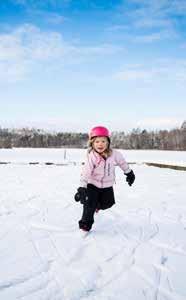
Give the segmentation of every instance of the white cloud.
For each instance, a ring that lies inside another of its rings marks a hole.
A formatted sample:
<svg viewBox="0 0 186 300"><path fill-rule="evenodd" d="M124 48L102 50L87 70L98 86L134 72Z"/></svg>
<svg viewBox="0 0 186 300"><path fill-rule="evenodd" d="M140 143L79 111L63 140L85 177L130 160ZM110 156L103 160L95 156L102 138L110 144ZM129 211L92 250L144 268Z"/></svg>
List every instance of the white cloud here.
<svg viewBox="0 0 186 300"><path fill-rule="evenodd" d="M151 17L160 18L170 18L174 15L179 15L177 14L184 16L186 13L186 3L185 1L175 0L169 1L171 0L158 0L160 1L154 0L150 0L152 1L146 0L129 0L129 1L139 5L137 7L134 11L138 16L142 16L147 17L147 20L151 15Z"/></svg>
<svg viewBox="0 0 186 300"><path fill-rule="evenodd" d="M135 80L146 81L152 80L152 73L144 70L132 69L130 69L116 73L114 77L117 79L127 81L127 80L131 81Z"/></svg>
<svg viewBox="0 0 186 300"><path fill-rule="evenodd" d="M60 34L56 33L41 32L37 27L29 25L24 26L20 27L9 33L3 34L0 35L0 75L1 81L14 81L24 79L26 75L30 74L36 64L42 63L62 56L65 51L65 44ZM3 71L6 70L6 72Z"/></svg>
<svg viewBox="0 0 186 300"><path fill-rule="evenodd" d="M83 46L75 44L66 43L60 33L49 31L42 31L37 27L26 23L26 25L19 27L8 33L0 34L0 79L6 81L14 81L19 80L31 73L42 65L51 70L56 68L60 68L65 64L75 64L84 62L98 56L111 55L123 49L111 44L107 44L88 46ZM4 73L6 69L10 71ZM16 73L16 70L18 65L19 67Z"/></svg>
<svg viewBox="0 0 186 300"><path fill-rule="evenodd" d="M171 21L168 19L154 18L156 17L152 18L148 17L150 16L145 16L147 17L143 19L143 18L138 20L138 18L135 22L135 26L139 28L163 28L172 27Z"/></svg>
<svg viewBox="0 0 186 300"><path fill-rule="evenodd" d="M186 14L186 2L184 0L182 1L178 0L174 0L170 2L169 3L169 4L167 8L167 13L170 14L182 16L185 16Z"/></svg>
<svg viewBox="0 0 186 300"><path fill-rule="evenodd" d="M77 54L82 56L87 55L85 56L100 55L107 55L114 54L123 50L125 49L122 47L117 46L109 44L103 44L98 46L94 46L88 47L90 46L83 47L71 46L68 48L72 53Z"/></svg>
<svg viewBox="0 0 186 300"><path fill-rule="evenodd" d="M137 122L137 127L149 129L165 129L180 128L181 125L183 121L184 120L180 118L176 118L158 117L152 117L150 118L145 118Z"/></svg>
<svg viewBox="0 0 186 300"><path fill-rule="evenodd" d="M29 63L25 62L17 61L13 63L5 62L0 62L0 82L15 82L24 80L29 74L29 68L30 70Z"/></svg>
<svg viewBox="0 0 186 300"><path fill-rule="evenodd" d="M116 24L118 25L112 25L106 28L106 31L114 32L121 31L129 30L130 28L130 26L128 25L122 25Z"/></svg>
<svg viewBox="0 0 186 300"><path fill-rule="evenodd" d="M43 119L41 118L37 119L33 119L33 118L29 120L29 118L20 120L9 121L5 120L1 122L1 126L6 128L25 128L23 127L43 129L51 131L86 132L95 125L95 120L91 119L90 120L86 119L70 119L65 117L63 118L47 118ZM183 119L174 117L170 118L166 117L151 117L145 118L140 120L135 118L122 120L120 119L113 119L109 121L104 119L105 118L100 118L96 119L96 124L101 124L107 127L112 131L121 131L130 132L133 128L137 128L149 130L165 130L165 129L169 130L175 128L180 128L183 122Z"/></svg>
<svg viewBox="0 0 186 300"><path fill-rule="evenodd" d="M175 32L171 31L163 31L159 30L161 31L150 33L151 34L147 34L139 35L141 34L135 35L137 36L133 38L133 41L147 43L151 43L156 41L172 39L177 37L177 34Z"/></svg>
<svg viewBox="0 0 186 300"><path fill-rule="evenodd" d="M47 23L51 25L60 25L69 20L69 18L63 16L62 13L58 12L47 11L45 10L27 7L27 13L31 18L36 19L42 19L43 24L44 23Z"/></svg>
<svg viewBox="0 0 186 300"><path fill-rule="evenodd" d="M45 118L40 117L39 119L33 119L35 118L30 119L28 118L24 120L24 119L17 120L11 121L1 121L1 126L5 128L22 128L26 127L31 128L45 129L46 130L53 131L82 132L86 132L95 125L95 121L84 119L75 119L63 117L59 118ZM104 124L105 126L109 126L111 124L106 122L100 121L100 123L97 119L97 124Z"/></svg>
<svg viewBox="0 0 186 300"><path fill-rule="evenodd" d="M113 76L114 79L126 81L136 81L140 83L145 82L149 83L160 82L165 81L174 82L174 84L179 83L185 85L186 81L186 60L177 60L179 59L172 60L164 59L166 60L161 59L163 60L159 60L152 62L147 62L146 64L136 65L128 65L121 70L115 73Z"/></svg>
<svg viewBox="0 0 186 300"><path fill-rule="evenodd" d="M60 7L64 4L67 4L71 2L73 0L44 0L46 1L40 0L12 0L12 2L20 5L36 8L48 8L50 6L54 8L56 8Z"/></svg>
<svg viewBox="0 0 186 300"><path fill-rule="evenodd" d="M154 0L150 1L146 0L128 0L129 5L126 10L126 1L123 1L123 6L120 7L120 23L115 25L115 32L118 27L118 31L121 31L122 26L128 25L130 28L131 41L134 37L135 41L145 42L153 42L159 40L172 39L172 40L183 34L181 32L176 24L177 17L185 17L186 13L186 1L174 0L173 1L167 0ZM134 5L131 4L138 4Z"/></svg>

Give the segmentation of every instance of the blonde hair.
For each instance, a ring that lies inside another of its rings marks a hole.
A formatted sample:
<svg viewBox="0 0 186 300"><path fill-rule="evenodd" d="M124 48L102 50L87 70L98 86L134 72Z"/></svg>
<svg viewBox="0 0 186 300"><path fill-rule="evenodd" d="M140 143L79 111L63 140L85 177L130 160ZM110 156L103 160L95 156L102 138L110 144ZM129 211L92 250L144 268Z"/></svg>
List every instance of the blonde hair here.
<svg viewBox="0 0 186 300"><path fill-rule="evenodd" d="M107 139L107 147L103 153L102 155L106 158L112 154L112 150L110 146L110 138L106 137ZM92 137L94 138L90 138L88 141L88 153L90 153L93 149L94 151L94 145L93 147L94 141L95 141L97 137Z"/></svg>

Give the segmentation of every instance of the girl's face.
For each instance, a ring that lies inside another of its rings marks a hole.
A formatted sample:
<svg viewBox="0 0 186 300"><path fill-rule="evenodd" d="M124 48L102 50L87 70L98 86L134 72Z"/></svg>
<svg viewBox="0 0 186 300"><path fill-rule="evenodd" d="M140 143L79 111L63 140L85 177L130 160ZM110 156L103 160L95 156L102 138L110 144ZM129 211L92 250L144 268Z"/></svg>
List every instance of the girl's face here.
<svg viewBox="0 0 186 300"><path fill-rule="evenodd" d="M93 148L94 148L96 152L101 153L102 153L107 149L108 145L108 141L106 137L96 137L93 143Z"/></svg>

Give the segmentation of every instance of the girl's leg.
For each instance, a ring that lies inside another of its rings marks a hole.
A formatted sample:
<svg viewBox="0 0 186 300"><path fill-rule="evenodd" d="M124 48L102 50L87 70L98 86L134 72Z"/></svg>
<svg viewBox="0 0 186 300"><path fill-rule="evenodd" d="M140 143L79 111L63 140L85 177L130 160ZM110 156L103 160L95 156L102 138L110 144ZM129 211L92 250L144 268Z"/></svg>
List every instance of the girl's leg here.
<svg viewBox="0 0 186 300"><path fill-rule="evenodd" d="M80 229L84 229L88 231L91 229L92 225L94 222L94 213L97 207L98 200L99 196L99 189L93 185L92 184L88 184L87 187L88 200L86 202L83 206L83 212L81 220L79 221L79 225Z"/></svg>
<svg viewBox="0 0 186 300"><path fill-rule="evenodd" d="M100 209L107 209L111 207L115 204L115 199L114 194L113 187L107 187L109 188L104 188L100 190L100 194L99 201Z"/></svg>

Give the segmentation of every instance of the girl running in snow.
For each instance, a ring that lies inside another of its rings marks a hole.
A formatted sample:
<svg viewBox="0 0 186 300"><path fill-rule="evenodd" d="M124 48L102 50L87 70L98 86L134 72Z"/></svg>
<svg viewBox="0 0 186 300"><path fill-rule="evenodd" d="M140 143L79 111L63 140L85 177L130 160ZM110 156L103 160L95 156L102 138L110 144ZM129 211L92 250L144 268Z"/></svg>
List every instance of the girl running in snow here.
<svg viewBox="0 0 186 300"><path fill-rule="evenodd" d="M88 142L89 148L86 161L81 174L80 186L77 191L75 195L75 200L80 201L83 205L83 212L81 220L79 222L79 228L85 231L90 231L94 222L94 213L100 209L104 210L110 207L115 204L113 185L115 181L115 166L119 166L124 172L126 176L126 180L130 186L134 183L135 177L133 170L130 169L126 161L123 156L119 151L111 149L110 144L110 134L107 128L102 126L98 126L91 129Z"/></svg>

